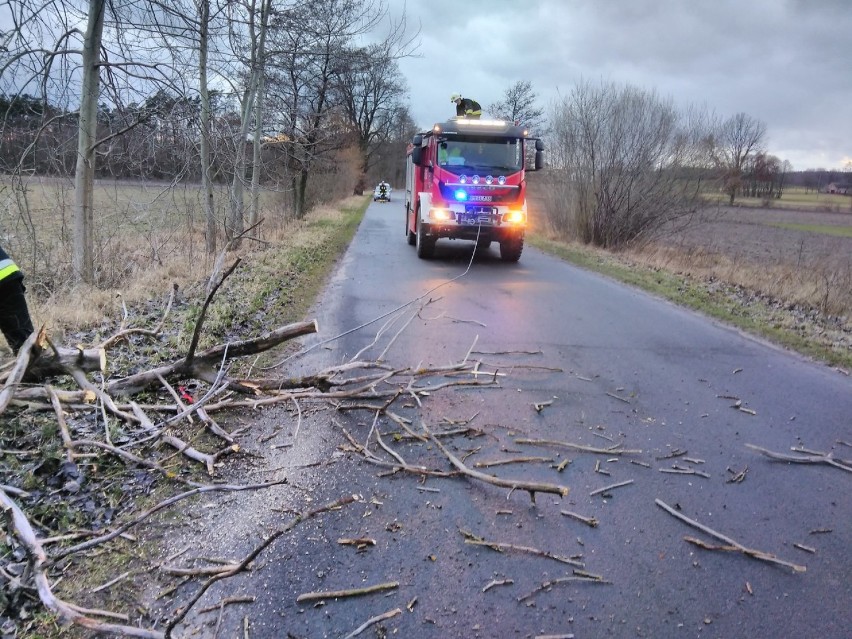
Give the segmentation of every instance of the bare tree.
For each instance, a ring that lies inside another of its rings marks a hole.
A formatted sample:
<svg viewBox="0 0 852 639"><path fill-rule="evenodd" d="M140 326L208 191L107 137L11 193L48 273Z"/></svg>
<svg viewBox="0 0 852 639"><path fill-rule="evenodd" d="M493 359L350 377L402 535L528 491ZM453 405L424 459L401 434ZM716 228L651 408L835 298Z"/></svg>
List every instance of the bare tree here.
<svg viewBox="0 0 852 639"><path fill-rule="evenodd" d="M292 189L294 216L301 217L306 209L308 181L314 171L348 143L342 106L335 96L335 87L341 70L348 66L347 55L355 38L375 28L383 17L382 7L374 3L355 0L316 0L309 5L296 6L275 16L271 38L269 67L274 76L268 84L278 104L282 119L283 146Z"/></svg>
<svg viewBox="0 0 852 639"><path fill-rule="evenodd" d="M82 57L82 91L80 100L77 162L75 175L74 232L73 268L79 279L90 284L94 281L93 206L93 191L95 160L95 142L97 134L97 111L100 82L100 51L104 24L105 0L89 0L88 22L83 44Z"/></svg>
<svg viewBox="0 0 852 639"><path fill-rule="evenodd" d="M724 185L724 191L729 195L729 203L733 204L736 196L742 186L744 170L749 159L754 155L764 150L763 146L766 130L764 123L744 113L738 113L716 126L711 139L711 150L713 159L717 167L722 173Z"/></svg>
<svg viewBox="0 0 852 639"><path fill-rule="evenodd" d="M553 131L551 149L553 190L562 196L551 208L551 223L566 236L573 232L582 241L609 248L617 248L649 238L668 224L689 217L701 204L701 183L705 176L706 120L698 110L680 114L669 100L663 100L653 93L627 85L603 84L597 87L583 81L553 106L550 122Z"/></svg>
<svg viewBox="0 0 852 639"><path fill-rule="evenodd" d="M84 5L67 0L53 0L37 5L21 0L8 3L13 27L4 37L4 54L0 63L3 85L18 93L37 87L44 103L61 104L56 115L43 121L30 147L59 120L76 120L76 139L71 264L74 278L85 283L96 283L95 237L96 223L92 200L98 159L107 156L115 148L114 141L142 124L150 114L144 109L123 108L132 98L150 93L160 87L170 87L182 94L172 62L163 52L161 38L155 43L152 39L161 35L152 17L160 13L148 0L137 3L108 3L103 0L90 0Z"/></svg>
<svg viewBox="0 0 852 639"><path fill-rule="evenodd" d="M239 33L233 33L234 51L237 57L243 58L247 69L247 76L240 100L240 125L235 141L235 159L230 194L229 210L226 225L226 236L230 241L240 236L244 228L244 187L247 169L246 146L251 125L262 113L262 106L257 107L261 114L256 113L255 103L260 99L259 92L262 88L262 78L265 72L267 29L272 9L272 0L248 0L244 5L236 4L232 25L239 25L235 11L245 11L246 18L247 37L243 38ZM247 58L238 52L247 45L248 49ZM260 145L260 139L255 144Z"/></svg>
<svg viewBox="0 0 852 639"><path fill-rule="evenodd" d="M354 191L358 195L363 193L365 180L373 163L377 150L390 141L395 117L398 113L407 90L405 82L399 70L398 60L411 55L416 48L418 34L408 35L405 14L398 21L391 24L388 35L380 42L364 47L352 47L343 58L346 62L336 79L336 97L342 104L349 122L355 131L361 161L360 172Z"/></svg>
<svg viewBox="0 0 852 639"><path fill-rule="evenodd" d="M215 254L217 246L217 223L215 214L211 159L211 106L208 79L208 74L211 14L210 0L196 0L196 5L198 17L198 33L199 55L198 60L200 107L200 161L203 201L203 207L205 218L205 247L208 255Z"/></svg>
<svg viewBox="0 0 852 639"><path fill-rule="evenodd" d="M495 117L515 122L538 133L544 124L544 109L537 105L538 96L533 89L532 82L519 80L505 90L502 99L489 105L488 112Z"/></svg>

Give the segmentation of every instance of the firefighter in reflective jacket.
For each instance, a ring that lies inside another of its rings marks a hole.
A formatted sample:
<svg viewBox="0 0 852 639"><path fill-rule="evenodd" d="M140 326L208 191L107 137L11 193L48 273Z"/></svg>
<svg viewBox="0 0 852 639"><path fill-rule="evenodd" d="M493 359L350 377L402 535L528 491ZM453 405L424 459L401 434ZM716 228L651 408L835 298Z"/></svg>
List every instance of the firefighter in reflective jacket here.
<svg viewBox="0 0 852 639"><path fill-rule="evenodd" d="M451 96L451 102L456 103L456 113L457 117L463 117L473 119L480 119L482 111L480 104L476 101L469 98L464 98L459 94L455 94Z"/></svg>
<svg viewBox="0 0 852 639"><path fill-rule="evenodd" d="M0 327L10 347L15 354L34 330L27 306L23 281L23 275L18 267L5 251L0 246Z"/></svg>

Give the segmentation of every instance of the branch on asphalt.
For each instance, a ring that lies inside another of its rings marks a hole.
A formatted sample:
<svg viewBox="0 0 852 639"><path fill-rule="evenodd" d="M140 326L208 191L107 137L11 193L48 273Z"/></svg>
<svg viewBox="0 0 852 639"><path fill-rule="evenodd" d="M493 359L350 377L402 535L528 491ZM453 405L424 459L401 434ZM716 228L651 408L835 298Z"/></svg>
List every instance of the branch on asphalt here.
<svg viewBox="0 0 852 639"><path fill-rule="evenodd" d="M358 500L357 495L351 495L339 499L312 510L299 514L284 527L275 531L242 560L230 570L213 575L204 583L187 604L177 610L174 616L167 625L165 637L170 638L173 630L186 616L191 609L203 596L212 585L220 580L237 574L241 572L274 541L279 537L289 532L301 523L326 512L339 509Z"/></svg>
<svg viewBox="0 0 852 639"><path fill-rule="evenodd" d="M852 461L848 460L834 458L833 453L826 453L818 451L813 451L801 448L790 448L798 455L790 455L776 452L751 444L746 444L746 447L756 451L769 458L774 460L802 464L823 464L838 468L847 472L852 472Z"/></svg>
<svg viewBox="0 0 852 639"><path fill-rule="evenodd" d="M552 440L521 438L515 440L515 443L542 446L549 446L563 448L595 454L608 455L616 455L639 454L643 452L641 449L626 449L618 445L608 448L601 448L579 444Z"/></svg>
<svg viewBox="0 0 852 639"><path fill-rule="evenodd" d="M513 551L552 559L558 562L580 568L584 568L585 564L577 559L570 557L566 557L532 547L525 546L502 542L489 541L475 535L468 531L459 529L465 540L465 544L484 546L489 548L498 552L509 551Z"/></svg>
<svg viewBox="0 0 852 639"><path fill-rule="evenodd" d="M740 553L758 560L791 568L795 573L805 572L807 567L782 560L769 553L749 548L730 538L698 522L687 517L666 504L661 499L655 499L656 504L674 517L724 543L723 546L712 545L693 537L683 537L686 541L702 548L710 550L719 550Z"/></svg>
<svg viewBox="0 0 852 639"><path fill-rule="evenodd" d="M524 490L529 493L531 501L535 504L535 496L537 492L556 494L563 498L569 494L570 489L565 486L541 482L531 482L523 480L509 480L496 477L471 469L449 451L431 432L424 422L422 426L425 432L442 453L447 457L451 464L464 475L496 486L508 488L512 491L517 490Z"/></svg>

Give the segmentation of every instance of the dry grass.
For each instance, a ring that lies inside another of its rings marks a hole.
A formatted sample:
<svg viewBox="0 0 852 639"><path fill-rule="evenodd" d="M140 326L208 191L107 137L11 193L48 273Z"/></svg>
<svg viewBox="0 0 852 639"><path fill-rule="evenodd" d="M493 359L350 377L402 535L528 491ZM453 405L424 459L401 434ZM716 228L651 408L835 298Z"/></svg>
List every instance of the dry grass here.
<svg viewBox="0 0 852 639"><path fill-rule="evenodd" d="M690 226L673 232L662 239L630 254L632 258L651 266L688 274L707 280L716 279L777 300L786 305L799 305L829 315L852 318L852 215L842 213L791 211L775 209L755 210L722 207L699 215Z"/></svg>
<svg viewBox="0 0 852 639"><path fill-rule="evenodd" d="M801 263L790 261L758 264L737 256L730 256L695 247L687 249L659 244L654 244L642 249L628 252L630 259L649 268L661 269L710 282L718 280L742 288L778 301L786 306L797 306L816 309L825 314L852 317L852 264L838 267L818 257Z"/></svg>
<svg viewBox="0 0 852 639"><path fill-rule="evenodd" d="M68 335L96 325L120 321L126 309L153 301L155 306L163 307L174 284L183 295L203 296L203 286L213 267L213 259L205 254L204 224L198 186L98 181L95 201L97 214L96 247L99 286L94 287L72 284L70 265L70 202L74 195L67 180L39 179L15 186L8 179L0 183L0 242L24 270L30 308L35 325L46 325L52 337L63 343ZM261 199L261 217L265 220L255 234L227 258L226 264L241 256L246 266L264 259L259 256L286 246L287 250L302 253L320 244L327 235L322 224L339 219L342 209L357 209L365 198L352 198L330 205L318 205L302 220L294 220L288 213L286 194L266 191ZM224 216L227 194L223 187L216 190L216 214ZM277 264L264 277L273 278Z"/></svg>

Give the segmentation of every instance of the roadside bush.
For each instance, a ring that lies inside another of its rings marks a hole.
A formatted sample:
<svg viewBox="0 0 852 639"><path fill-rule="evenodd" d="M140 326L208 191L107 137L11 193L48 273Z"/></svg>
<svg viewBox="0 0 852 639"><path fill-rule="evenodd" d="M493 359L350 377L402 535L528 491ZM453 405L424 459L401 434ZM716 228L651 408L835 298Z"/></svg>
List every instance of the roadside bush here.
<svg viewBox="0 0 852 639"><path fill-rule="evenodd" d="M690 215L702 204L701 192L708 175L708 118L699 110L677 111L670 100L663 100L654 93L627 85L603 84L597 87L583 81L551 109L551 179L554 195L546 209L553 227L562 231L563 237L615 249L650 238L665 225Z"/></svg>

